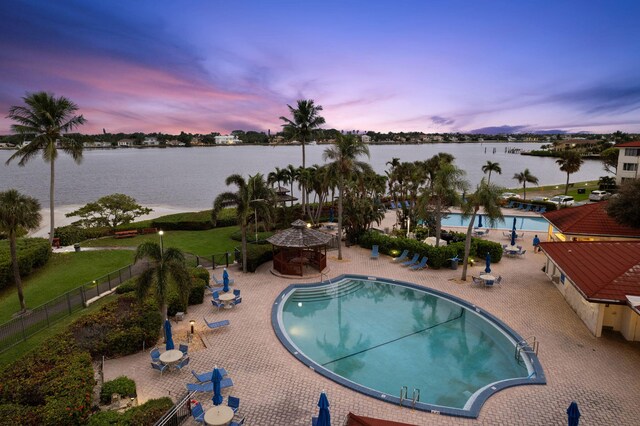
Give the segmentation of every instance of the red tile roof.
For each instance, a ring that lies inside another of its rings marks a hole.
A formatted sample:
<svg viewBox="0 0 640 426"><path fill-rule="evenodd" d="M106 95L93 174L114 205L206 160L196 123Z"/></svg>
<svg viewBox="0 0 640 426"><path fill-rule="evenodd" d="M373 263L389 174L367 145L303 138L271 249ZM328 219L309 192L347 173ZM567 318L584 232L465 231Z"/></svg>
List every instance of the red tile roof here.
<svg viewBox="0 0 640 426"><path fill-rule="evenodd" d="M640 141L630 141L632 142L628 142L620 144L614 146L615 148L622 147L640 147Z"/></svg>
<svg viewBox="0 0 640 426"><path fill-rule="evenodd" d="M580 206L562 209L545 213L542 216L561 232L565 234L592 236L636 238L640 238L640 228L632 228L618 223L606 213L605 207L608 202L601 202L599 203L593 203Z"/></svg>
<svg viewBox="0 0 640 426"><path fill-rule="evenodd" d="M541 242L540 247L575 285L587 300L595 302L602 301L614 301L627 304L626 296L640 296L640 242L622 241L581 241L579 242Z"/></svg>

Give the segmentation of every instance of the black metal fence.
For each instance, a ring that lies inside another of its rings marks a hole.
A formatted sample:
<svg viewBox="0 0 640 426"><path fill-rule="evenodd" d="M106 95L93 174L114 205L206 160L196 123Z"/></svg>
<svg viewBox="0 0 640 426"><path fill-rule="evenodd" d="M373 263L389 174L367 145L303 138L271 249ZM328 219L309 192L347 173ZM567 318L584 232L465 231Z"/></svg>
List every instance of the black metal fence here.
<svg viewBox="0 0 640 426"><path fill-rule="evenodd" d="M153 426L179 426L189 418L191 414L191 400L195 394L195 390L190 392L186 392L171 409L164 414Z"/></svg>
<svg viewBox="0 0 640 426"><path fill-rule="evenodd" d="M31 336L75 312L85 308L91 300L99 297L112 290L123 282L139 274L148 268L148 262L138 262L107 274L81 286L67 292L33 309L26 315L20 316L0 325L0 354L19 343L25 341Z"/></svg>

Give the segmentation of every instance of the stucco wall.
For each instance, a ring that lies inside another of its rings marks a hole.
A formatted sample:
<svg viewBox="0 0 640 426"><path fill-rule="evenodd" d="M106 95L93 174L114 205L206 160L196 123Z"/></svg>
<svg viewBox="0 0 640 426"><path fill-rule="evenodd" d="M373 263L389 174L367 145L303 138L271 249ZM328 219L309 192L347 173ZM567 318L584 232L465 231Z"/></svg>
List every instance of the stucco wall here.
<svg viewBox="0 0 640 426"><path fill-rule="evenodd" d="M627 306L624 306L621 311L620 318L620 330L625 339L632 341L640 341L640 316Z"/></svg>
<svg viewBox="0 0 640 426"><path fill-rule="evenodd" d="M615 331L621 331L622 311L628 307L621 305L605 305L604 309L603 324L601 325L608 327L612 327Z"/></svg>
<svg viewBox="0 0 640 426"><path fill-rule="evenodd" d="M563 295L566 301L577 314L594 336L599 337L601 336L602 325L604 318L604 305L587 302L580 293L576 290L574 286L568 278L565 278L565 283L559 282L554 282L554 284Z"/></svg>

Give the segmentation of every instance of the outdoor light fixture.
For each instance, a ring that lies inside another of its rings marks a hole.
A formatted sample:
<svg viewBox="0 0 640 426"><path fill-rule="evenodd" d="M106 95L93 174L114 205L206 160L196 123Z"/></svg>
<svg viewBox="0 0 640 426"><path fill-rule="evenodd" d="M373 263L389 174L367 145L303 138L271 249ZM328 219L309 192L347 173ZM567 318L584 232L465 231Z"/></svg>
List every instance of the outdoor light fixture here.
<svg viewBox="0 0 640 426"><path fill-rule="evenodd" d="M308 223L306 224L307 228L311 228L311 223Z"/></svg>
<svg viewBox="0 0 640 426"><path fill-rule="evenodd" d="M192 328L190 328L192 336L194 334L194 330L195 320L190 320L190 326Z"/></svg>
<svg viewBox="0 0 640 426"><path fill-rule="evenodd" d="M163 230L160 230L158 233L160 237L160 243L161 249L161 253L163 253L163 238L162 238L164 234Z"/></svg>
<svg viewBox="0 0 640 426"><path fill-rule="evenodd" d="M298 302L298 307L302 307L302 302Z"/></svg>

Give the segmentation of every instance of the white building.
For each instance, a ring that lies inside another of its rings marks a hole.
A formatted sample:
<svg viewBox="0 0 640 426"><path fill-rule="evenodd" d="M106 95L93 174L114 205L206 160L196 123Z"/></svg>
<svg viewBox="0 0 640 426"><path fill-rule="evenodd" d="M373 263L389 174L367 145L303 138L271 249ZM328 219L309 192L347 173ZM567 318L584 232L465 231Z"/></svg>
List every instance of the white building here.
<svg viewBox="0 0 640 426"><path fill-rule="evenodd" d="M228 145L240 143L242 142L237 136L233 135L222 135L220 136L215 136L215 144L218 145Z"/></svg>
<svg viewBox="0 0 640 426"><path fill-rule="evenodd" d="M134 146L134 141L131 139L122 139L117 142L118 147L130 147Z"/></svg>
<svg viewBox="0 0 640 426"><path fill-rule="evenodd" d="M146 138L142 141L142 145L147 146L159 146L160 144L159 140L155 137L144 137Z"/></svg>
<svg viewBox="0 0 640 426"><path fill-rule="evenodd" d="M371 137L368 135L362 135L361 138L362 143L363 143L367 144L371 142Z"/></svg>
<svg viewBox="0 0 640 426"><path fill-rule="evenodd" d="M620 150L619 151L618 163L616 175L616 184L619 185L626 180L636 179L639 177L640 159L640 141L635 141L633 142L624 143L614 146Z"/></svg>

